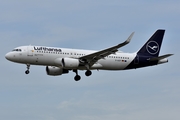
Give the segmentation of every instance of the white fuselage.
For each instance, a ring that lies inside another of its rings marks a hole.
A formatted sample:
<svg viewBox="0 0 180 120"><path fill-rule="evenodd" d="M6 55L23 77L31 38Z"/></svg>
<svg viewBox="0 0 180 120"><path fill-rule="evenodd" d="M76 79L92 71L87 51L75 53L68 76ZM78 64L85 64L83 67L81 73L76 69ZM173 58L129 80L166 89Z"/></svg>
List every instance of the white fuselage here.
<svg viewBox="0 0 180 120"><path fill-rule="evenodd" d="M50 47L38 46L21 46L23 47L18 47L16 48L12 51L6 54L6 58L11 61L24 64L39 65L47 66L51 66L62 67L62 64L60 63L59 62L60 59L65 58L77 58L93 53L98 51L86 50L73 49L61 48ZM136 53L129 53L117 52L114 54L110 54L112 55L107 56L103 59L98 60L90 69L94 69L111 70L122 70L126 67L132 62L136 55ZM83 66L81 68L81 66L76 69L84 70L87 68Z"/></svg>

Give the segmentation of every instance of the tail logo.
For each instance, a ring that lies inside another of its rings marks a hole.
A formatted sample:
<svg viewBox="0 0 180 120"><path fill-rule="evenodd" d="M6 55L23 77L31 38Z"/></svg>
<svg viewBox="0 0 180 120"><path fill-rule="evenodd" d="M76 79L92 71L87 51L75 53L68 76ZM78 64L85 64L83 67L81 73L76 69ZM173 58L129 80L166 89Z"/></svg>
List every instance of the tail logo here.
<svg viewBox="0 0 180 120"><path fill-rule="evenodd" d="M147 43L146 48L148 52L149 53L153 55L157 53L158 53L159 49L159 46L157 42L155 41L151 41Z"/></svg>

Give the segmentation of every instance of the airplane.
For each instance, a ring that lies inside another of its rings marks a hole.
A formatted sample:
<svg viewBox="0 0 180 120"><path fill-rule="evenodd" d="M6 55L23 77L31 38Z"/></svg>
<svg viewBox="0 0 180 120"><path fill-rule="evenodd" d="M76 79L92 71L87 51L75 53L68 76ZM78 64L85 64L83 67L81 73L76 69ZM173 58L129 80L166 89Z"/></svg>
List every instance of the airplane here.
<svg viewBox="0 0 180 120"><path fill-rule="evenodd" d="M78 74L78 70L86 70L85 74L86 76L90 76L92 74L91 70L125 70L151 66L160 64L168 62L167 56L168 57L174 54L168 54L160 56L159 55L160 50L164 35L165 31L166 30L160 29L158 29L143 46L141 49L136 52L132 53L125 53L117 50L120 48L128 44L131 40L134 34L134 31L127 39L127 40L121 43L111 47L99 51L89 50L74 49L62 48L53 47L39 46L31 46L33 45L25 46L21 46L14 49L10 52L8 52L5 56L6 59L13 62L24 64L26 64L27 68L26 72L24 73L29 74L30 65L37 65L46 66L46 71L47 75L54 76L65 74L72 70L72 71L76 73L75 77L74 78L75 81L79 81L82 77Z"/></svg>

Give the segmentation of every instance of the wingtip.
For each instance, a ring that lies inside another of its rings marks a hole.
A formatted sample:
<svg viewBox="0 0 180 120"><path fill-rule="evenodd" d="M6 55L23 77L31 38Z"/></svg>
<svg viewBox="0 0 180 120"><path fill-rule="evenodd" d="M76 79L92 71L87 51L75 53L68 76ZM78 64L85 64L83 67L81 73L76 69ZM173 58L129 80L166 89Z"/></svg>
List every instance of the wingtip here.
<svg viewBox="0 0 180 120"><path fill-rule="evenodd" d="M135 32L132 32L131 34L126 41L128 44L130 42Z"/></svg>

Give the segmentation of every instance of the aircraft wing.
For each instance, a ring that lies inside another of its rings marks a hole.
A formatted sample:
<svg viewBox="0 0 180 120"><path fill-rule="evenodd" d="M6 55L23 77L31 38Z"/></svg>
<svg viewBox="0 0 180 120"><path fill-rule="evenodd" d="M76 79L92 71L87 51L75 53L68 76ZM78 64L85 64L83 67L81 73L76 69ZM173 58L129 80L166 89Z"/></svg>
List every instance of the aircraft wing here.
<svg viewBox="0 0 180 120"><path fill-rule="evenodd" d="M115 54L118 50L119 48L124 46L129 43L134 34L134 31L128 38L126 41L117 45L103 50L90 54L83 56L79 58L81 60L79 61L86 62L84 63L89 65L89 68L91 66L100 59L103 59L107 56L111 54Z"/></svg>

